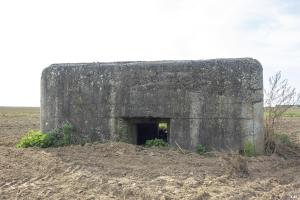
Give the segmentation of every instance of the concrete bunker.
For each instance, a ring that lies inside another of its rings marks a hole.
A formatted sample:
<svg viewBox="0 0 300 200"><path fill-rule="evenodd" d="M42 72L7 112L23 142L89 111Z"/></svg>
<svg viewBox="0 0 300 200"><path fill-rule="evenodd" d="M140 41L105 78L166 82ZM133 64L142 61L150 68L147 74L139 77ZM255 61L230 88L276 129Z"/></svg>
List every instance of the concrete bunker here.
<svg viewBox="0 0 300 200"><path fill-rule="evenodd" d="M224 59L202 60L172 61L128 62L98 63L56 64L50 66L43 71L41 81L41 130L47 132L67 122L72 123L75 127L78 138L89 138L93 140L119 140L135 144L144 144L145 140L158 136L162 137L159 132L159 123L167 123L167 134L164 139L171 145L178 143L181 147L188 149L195 149L198 144L204 145L207 149L226 150L241 150L246 141L252 142L258 152L262 152L264 147L263 128L263 74L262 67L257 60L250 58L239 58L237 59Z"/></svg>

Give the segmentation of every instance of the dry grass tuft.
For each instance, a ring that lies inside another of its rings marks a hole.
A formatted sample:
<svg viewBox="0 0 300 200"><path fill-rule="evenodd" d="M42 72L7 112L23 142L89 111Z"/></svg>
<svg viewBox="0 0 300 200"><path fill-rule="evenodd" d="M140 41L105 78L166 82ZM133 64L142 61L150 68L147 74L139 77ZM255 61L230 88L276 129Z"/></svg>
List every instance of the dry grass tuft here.
<svg viewBox="0 0 300 200"><path fill-rule="evenodd" d="M244 177L248 177L249 176L249 172L247 160L246 158L238 154L234 153L235 154L229 154L229 156L223 156L222 158L226 161L228 166L229 166L229 174L232 176Z"/></svg>

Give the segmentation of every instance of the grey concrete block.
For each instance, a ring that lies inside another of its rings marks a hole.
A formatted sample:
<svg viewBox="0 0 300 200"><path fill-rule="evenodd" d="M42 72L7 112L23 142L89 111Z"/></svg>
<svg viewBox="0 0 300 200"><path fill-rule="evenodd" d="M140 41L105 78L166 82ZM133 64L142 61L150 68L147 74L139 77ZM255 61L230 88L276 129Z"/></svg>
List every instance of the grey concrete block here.
<svg viewBox="0 0 300 200"><path fill-rule="evenodd" d="M94 140L113 140L120 139L132 143L136 143L137 133L136 124L141 123L157 123L163 121L167 121L169 125L168 142L174 145L175 141L183 147L189 149L195 149L197 144L202 144L208 149L230 149L237 150L242 149L245 139L252 135L253 142L259 151L263 151L263 80L262 67L258 61L250 58L241 58L239 59L228 59L172 61L128 62L65 64L54 64L43 70L41 81L41 129L45 132L60 126L67 121L73 124L79 137L85 138L90 137Z"/></svg>

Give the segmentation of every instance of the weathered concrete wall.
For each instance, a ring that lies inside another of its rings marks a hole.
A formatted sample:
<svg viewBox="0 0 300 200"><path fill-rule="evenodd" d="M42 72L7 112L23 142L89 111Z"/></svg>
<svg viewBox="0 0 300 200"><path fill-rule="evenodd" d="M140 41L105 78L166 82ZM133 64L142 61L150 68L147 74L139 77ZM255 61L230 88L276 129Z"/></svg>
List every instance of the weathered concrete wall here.
<svg viewBox="0 0 300 200"><path fill-rule="evenodd" d="M258 152L263 151L263 75L262 68L259 62L250 58L241 59L224 59L189 61L162 61L140 62L95 63L77 64L54 64L44 70L42 74L41 85L41 125L42 131L46 132L61 125L67 121L71 122L75 127L79 136L100 140L113 139L120 137L130 142L134 140L130 135L130 118L141 118L170 119L170 130L169 141L172 145L176 142L186 149L194 149L198 143L204 145L209 149L241 149L246 139L255 143Z"/></svg>

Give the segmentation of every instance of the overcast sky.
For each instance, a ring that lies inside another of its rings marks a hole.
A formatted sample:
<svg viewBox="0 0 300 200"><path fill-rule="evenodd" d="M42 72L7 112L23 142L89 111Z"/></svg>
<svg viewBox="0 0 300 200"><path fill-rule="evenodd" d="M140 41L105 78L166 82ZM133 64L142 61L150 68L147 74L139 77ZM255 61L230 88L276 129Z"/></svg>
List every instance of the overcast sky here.
<svg viewBox="0 0 300 200"><path fill-rule="evenodd" d="M80 0L0 0L0 106L40 106L40 77L43 69L53 63L70 62L91 62L141 60L200 59L236 57L252 57L258 59L264 67L265 84L269 76L280 70L293 86L300 90L300 0L294 0L133 0L102 0Z"/></svg>

